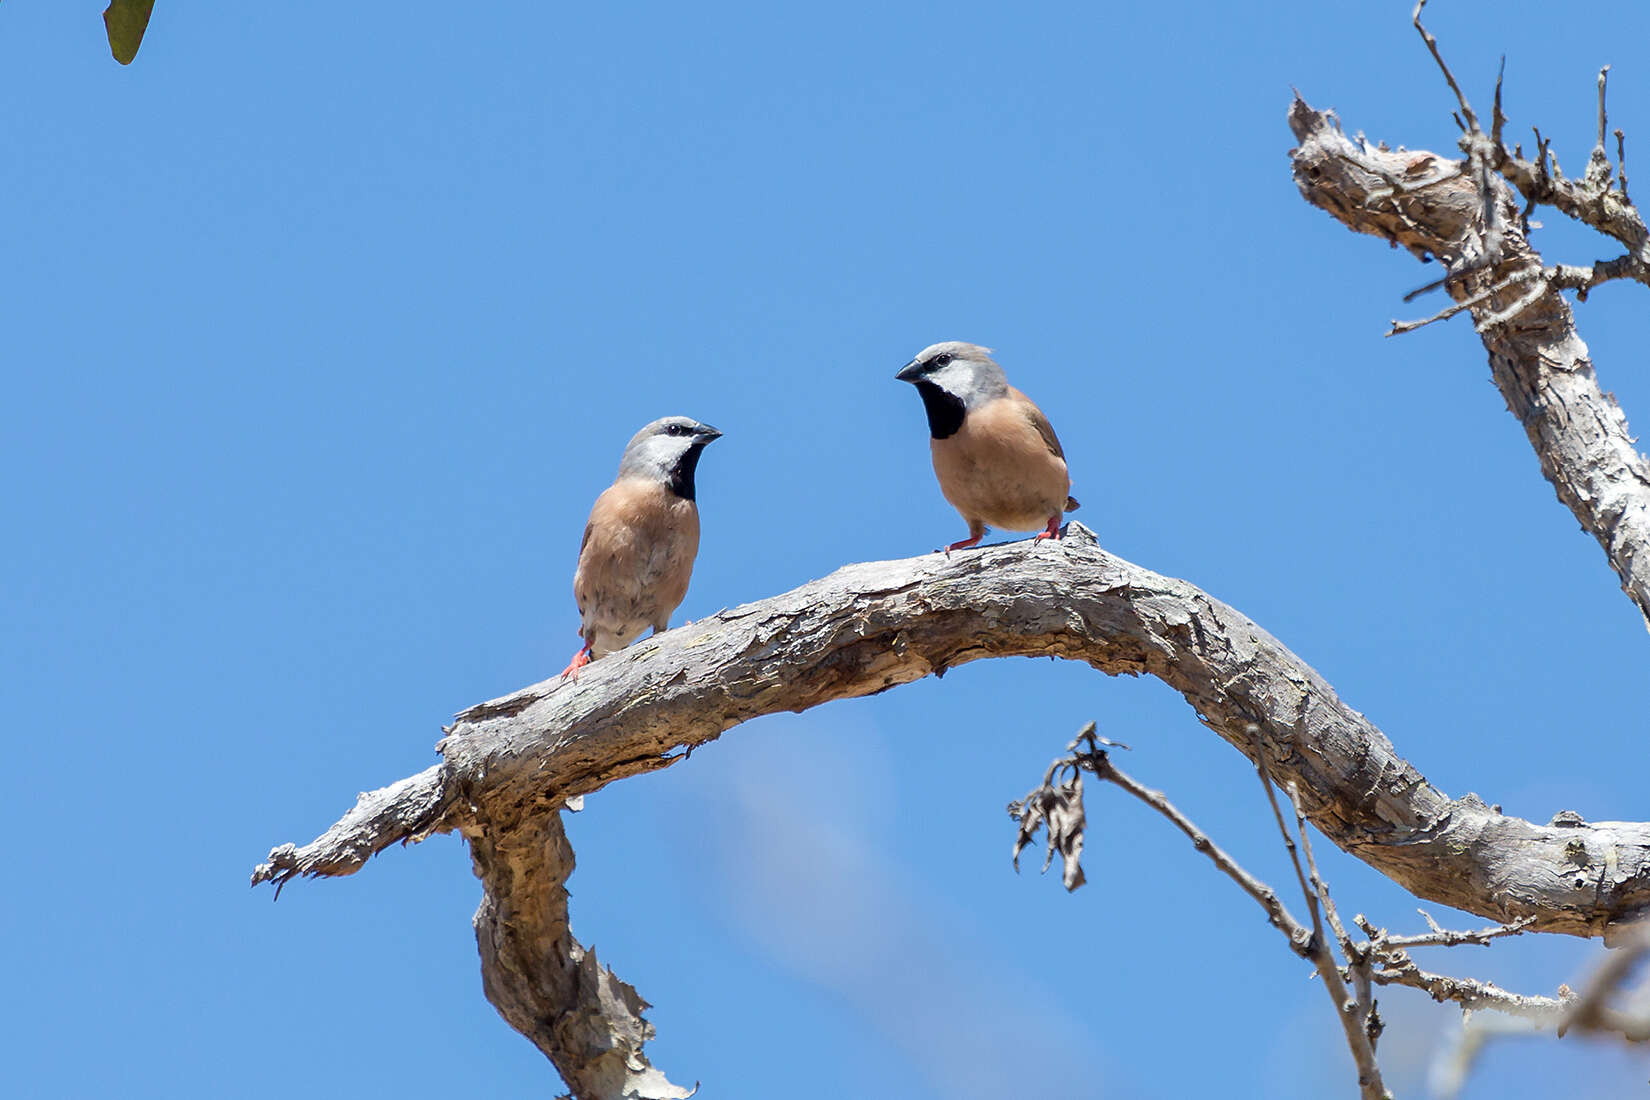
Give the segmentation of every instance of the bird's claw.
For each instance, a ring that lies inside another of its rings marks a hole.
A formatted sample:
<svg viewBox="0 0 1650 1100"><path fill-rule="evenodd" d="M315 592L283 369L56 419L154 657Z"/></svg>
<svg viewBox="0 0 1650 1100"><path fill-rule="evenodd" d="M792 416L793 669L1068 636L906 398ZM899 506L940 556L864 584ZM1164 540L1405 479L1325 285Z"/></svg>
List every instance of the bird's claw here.
<svg viewBox="0 0 1650 1100"><path fill-rule="evenodd" d="M580 670L591 662L591 648L587 645L576 654L566 668L562 671L560 678L564 681L571 677L576 683Z"/></svg>

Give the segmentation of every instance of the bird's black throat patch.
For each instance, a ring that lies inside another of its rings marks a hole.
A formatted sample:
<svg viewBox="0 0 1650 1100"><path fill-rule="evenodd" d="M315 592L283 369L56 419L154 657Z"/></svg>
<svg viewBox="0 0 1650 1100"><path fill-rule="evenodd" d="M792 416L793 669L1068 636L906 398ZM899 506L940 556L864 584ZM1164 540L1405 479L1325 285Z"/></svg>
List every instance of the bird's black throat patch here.
<svg viewBox="0 0 1650 1100"><path fill-rule="evenodd" d="M933 439L945 439L955 434L963 424L965 407L963 400L930 381L920 380L914 383L923 401Z"/></svg>
<svg viewBox="0 0 1650 1100"><path fill-rule="evenodd" d="M698 443L686 450L667 473L665 483L667 489L680 498L690 501L696 500L695 472L704 444Z"/></svg>

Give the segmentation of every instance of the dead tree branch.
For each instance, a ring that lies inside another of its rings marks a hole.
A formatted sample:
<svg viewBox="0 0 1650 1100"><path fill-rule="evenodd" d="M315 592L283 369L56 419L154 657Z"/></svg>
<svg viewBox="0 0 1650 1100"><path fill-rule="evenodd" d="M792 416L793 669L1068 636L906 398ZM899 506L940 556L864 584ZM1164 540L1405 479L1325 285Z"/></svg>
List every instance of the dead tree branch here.
<svg viewBox="0 0 1650 1100"><path fill-rule="evenodd" d="M1386 1096L1374 1050L1384 1028L1373 993L1373 985L1401 985L1462 1006L1467 1025L1454 1051L1442 1058L1436 1075L1448 1092L1460 1086L1485 1039L1499 1034L1530 1034L1550 1026L1560 1038L1570 1029L1606 1034L1633 1042L1650 1042L1650 982L1639 993L1645 1004L1627 1010L1611 1001L1650 949L1650 921L1623 930L1617 949L1597 970L1580 996L1562 985L1556 997L1518 995L1474 979L1453 977L1421 970L1409 954L1410 948L1487 945L1495 939L1519 935L1531 927L1529 918L1476 930L1445 930L1424 910L1418 910L1431 931L1419 935L1394 936L1359 914L1353 920L1368 938L1356 941L1343 925L1312 850L1306 816L1293 789L1289 791L1297 832L1291 834L1261 753L1257 770L1311 917L1311 928L1292 915L1274 888L1249 872L1173 804L1162 791L1147 788L1114 764L1108 748L1128 748L1097 736L1091 720L1066 747L1067 755L1052 762L1040 786L1008 807L1019 826L1014 849L1015 862L1040 828L1048 828L1048 866L1058 851L1068 891L1083 883L1081 860L1086 818L1081 777L1084 771L1123 790L1171 822L1224 874L1266 911L1270 923L1284 934L1295 954L1312 962L1335 1007L1358 1071L1361 1096L1373 1100ZM1474 1011L1488 1008L1528 1026L1510 1029L1495 1023L1473 1029Z"/></svg>
<svg viewBox="0 0 1650 1100"><path fill-rule="evenodd" d="M1252 760L1258 750L1248 726L1262 729L1274 779L1297 786L1306 815L1332 841L1423 898L1500 920L1530 916L1532 930L1593 937L1650 906L1650 823L1584 822L1572 812L1545 826L1498 813L1473 794L1453 799L1426 782L1371 722L1342 702L1313 670L1253 622L1190 584L1154 573L1104 552L1087 529L1074 522L1060 543L1013 543L972 553L853 565L785 594L719 613L616 653L572 684L549 680L461 713L440 745L440 769L370 795L338 825L309 845L276 847L253 881L352 873L376 851L438 831L506 828L618 779L665 767L749 717L875 693L986 656L1054 656L1083 661L1108 674L1152 674L1182 694L1204 723Z"/></svg>
<svg viewBox="0 0 1650 1100"><path fill-rule="evenodd" d="M1476 931L1459 932L1442 929L1422 910L1432 932L1409 936L1393 936L1384 928L1377 928L1360 913L1354 921L1367 937L1359 949L1371 962L1370 978L1377 984L1406 986L1426 993L1436 1001L1457 1003L1467 1010L1490 1008L1504 1014L1553 1024L1569 1003L1566 990L1556 998L1520 995L1503 990L1491 983L1433 973L1420 969L1408 952L1410 947L1435 946L1487 945L1492 939L1521 934L1529 928L1528 921L1521 920Z"/></svg>
<svg viewBox="0 0 1650 1100"><path fill-rule="evenodd" d="M1394 323L1394 333L1469 310L1489 356L1492 377L1526 434L1559 498L1602 546L1625 591L1650 623L1650 465L1636 447L1621 409L1600 387L1562 288L1587 289L1609 279L1631 277L1650 282L1642 223L1633 209L1533 168L1524 184L1510 166L1523 162L1482 134L1468 108L1464 142L1471 154L1466 162L1423 151L1392 150L1347 138L1331 115L1313 109L1297 96L1288 117L1300 145L1292 154L1294 177L1304 197L1351 228L1403 246L1420 258L1437 257L1450 271L1443 284L1458 304L1423 323ZM1584 213L1630 246L1628 255L1591 267L1546 267L1526 236L1513 193L1499 178L1473 170L1484 163L1575 217Z"/></svg>
<svg viewBox="0 0 1650 1100"><path fill-rule="evenodd" d="M1625 172L1624 134L1617 129L1618 171L1612 174L1606 146L1607 122L1606 102L1607 64L1599 71L1596 139L1583 178L1567 179L1560 170L1550 143L1535 131L1538 155L1535 161L1525 159L1520 148L1507 149L1502 137L1501 80L1498 76L1491 132L1485 134L1433 37L1420 22L1426 0L1419 0L1413 12L1413 23L1456 98L1463 131L1460 146L1470 159L1479 159L1513 185L1531 207L1538 204L1552 206L1569 217L1606 234L1628 248L1622 274L1650 286L1650 230L1628 196Z"/></svg>

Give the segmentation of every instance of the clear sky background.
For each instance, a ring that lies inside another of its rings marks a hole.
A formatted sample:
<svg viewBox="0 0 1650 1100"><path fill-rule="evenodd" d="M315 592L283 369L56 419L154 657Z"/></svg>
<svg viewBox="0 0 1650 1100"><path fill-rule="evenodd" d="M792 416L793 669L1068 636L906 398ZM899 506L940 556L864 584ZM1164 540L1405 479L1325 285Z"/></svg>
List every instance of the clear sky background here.
<svg viewBox="0 0 1650 1100"><path fill-rule="evenodd" d="M354 878L249 891L248 874L274 843L311 840L368 790L424 768L451 713L558 672L578 644L570 578L584 516L638 425L680 412L724 429L699 469L704 542L680 621L785 590L851 561L911 556L964 533L933 482L919 398L892 373L930 341L985 342L1061 432L1086 522L1111 551L1228 600L1317 668L1436 784L1532 818L1649 819L1650 639L1594 542L1554 500L1465 320L1386 340L1387 322L1440 307L1400 297L1439 273L1308 208L1287 171L1289 86L1374 138L1450 152L1453 100L1409 24L1410 3L924 5L209 4L162 0L134 66L109 60L95 1L12 0L0 9L7 176L0 234L5 430L0 436L0 700L11 723L0 1034L9 1093L39 1097L544 1096L560 1090L551 1066L484 1001L470 920L480 893L462 842L447 836L383 855ZM572 819L574 932L654 1003L656 1063L707 1097L1351 1096L1351 1066L1322 992L1254 907L1163 822L1112 790L1091 790L1086 889L1010 869L1007 802L1026 793L1084 720L1136 748L1125 763L1281 888L1288 870L1253 772L1164 686L1044 661L1003 659L866 699L746 724L669 771L607 788ZM1650 8L1617 4L1606 23L1555 4L1438 2L1430 23L1483 109L1503 51L1514 132L1538 123L1577 172L1592 141L1596 67L1611 62L1614 118L1650 166ZM1506 1040L1484 1059L1468 1097L1642 1091L1650 1063L1606 1045ZM1644 289L1612 284L1578 310L1601 377L1641 432L1650 424ZM1602 949L1573 939L1529 938L1426 957L1439 968L1546 994L1588 972ZM1388 1082L1411 1097L1459 1014L1400 989L1382 995ZM1323 843L1324 868L1344 908L1406 932L1422 929L1413 899ZM1549 212L1537 239L1553 263L1615 254Z"/></svg>

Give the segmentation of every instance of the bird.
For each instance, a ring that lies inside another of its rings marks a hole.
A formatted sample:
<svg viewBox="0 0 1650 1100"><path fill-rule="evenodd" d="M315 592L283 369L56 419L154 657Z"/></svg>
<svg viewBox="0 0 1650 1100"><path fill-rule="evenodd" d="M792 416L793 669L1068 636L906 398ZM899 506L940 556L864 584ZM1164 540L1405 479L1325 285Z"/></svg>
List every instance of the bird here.
<svg viewBox="0 0 1650 1100"><path fill-rule="evenodd" d="M1070 478L1063 450L1047 416L1022 392L1009 385L1003 370L991 357L991 348L954 340L928 346L898 372L895 379L914 384L922 398L930 428L932 461L942 493L968 524L969 536L943 548L948 553L976 545L990 527L1013 531L1040 531L1035 540L1058 539L1062 512L1077 510L1079 503L1069 496Z"/></svg>
<svg viewBox="0 0 1650 1100"><path fill-rule="evenodd" d="M669 617L685 597L701 537L694 476L704 447L723 435L718 429L681 415L657 419L638 431L625 448L614 483L596 498L584 531L572 588L581 617L580 634L584 644L561 675L574 678L591 661L628 645L650 626L656 632L667 629Z"/></svg>

